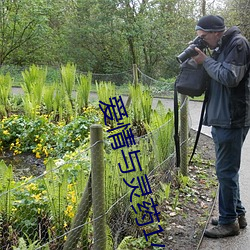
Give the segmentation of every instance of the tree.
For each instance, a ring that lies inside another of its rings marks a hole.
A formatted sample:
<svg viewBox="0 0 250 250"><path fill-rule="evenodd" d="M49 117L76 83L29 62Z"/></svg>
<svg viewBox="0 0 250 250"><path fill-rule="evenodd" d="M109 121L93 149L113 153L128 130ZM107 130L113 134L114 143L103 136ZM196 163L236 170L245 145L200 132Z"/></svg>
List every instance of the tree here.
<svg viewBox="0 0 250 250"><path fill-rule="evenodd" d="M0 52L0 66L9 58L28 42L34 40L38 37L38 34L43 32L43 26L46 10L42 5L39 5L40 1L16 0L9 0L5 1L0 1L0 34L1 32L0 41L1 45ZM30 48L26 53L31 53L39 47L41 47L40 40L39 43L35 44L34 43L35 47Z"/></svg>
<svg viewBox="0 0 250 250"><path fill-rule="evenodd" d="M239 26L243 34L249 39L250 39L250 2L247 0L225 0L223 6L224 7L222 11L221 12L222 14L225 19L226 24L228 27L233 26Z"/></svg>

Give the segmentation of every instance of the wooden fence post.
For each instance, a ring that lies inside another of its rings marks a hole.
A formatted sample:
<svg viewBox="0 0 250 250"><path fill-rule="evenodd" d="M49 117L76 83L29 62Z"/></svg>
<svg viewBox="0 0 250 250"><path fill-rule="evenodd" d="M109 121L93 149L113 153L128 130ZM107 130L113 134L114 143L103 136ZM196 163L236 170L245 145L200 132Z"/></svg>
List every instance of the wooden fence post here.
<svg viewBox="0 0 250 250"><path fill-rule="evenodd" d="M95 250L106 250L106 227L105 204L105 197L104 174L104 156L103 135L103 131L101 125L96 124L91 126L90 130L91 142L91 158L92 192L93 216L94 243L93 248Z"/></svg>
<svg viewBox="0 0 250 250"><path fill-rule="evenodd" d="M135 87L138 83L138 74L137 65L135 64L133 64L133 83ZM131 102L131 95L129 94L127 101L125 107L126 105L126 108L130 106Z"/></svg>
<svg viewBox="0 0 250 250"><path fill-rule="evenodd" d="M136 86L138 83L138 74L137 65L135 64L133 64L133 84Z"/></svg>

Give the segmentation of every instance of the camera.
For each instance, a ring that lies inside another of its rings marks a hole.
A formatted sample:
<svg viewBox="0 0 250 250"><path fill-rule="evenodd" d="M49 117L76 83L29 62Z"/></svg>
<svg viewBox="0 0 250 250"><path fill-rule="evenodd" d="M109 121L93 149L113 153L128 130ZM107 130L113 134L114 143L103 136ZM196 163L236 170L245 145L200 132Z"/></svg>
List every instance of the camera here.
<svg viewBox="0 0 250 250"><path fill-rule="evenodd" d="M206 48L207 48L207 44L201 37L197 36L183 52L176 57L179 63L182 63L189 58L199 54L195 51L195 47L200 48L198 49L202 50Z"/></svg>

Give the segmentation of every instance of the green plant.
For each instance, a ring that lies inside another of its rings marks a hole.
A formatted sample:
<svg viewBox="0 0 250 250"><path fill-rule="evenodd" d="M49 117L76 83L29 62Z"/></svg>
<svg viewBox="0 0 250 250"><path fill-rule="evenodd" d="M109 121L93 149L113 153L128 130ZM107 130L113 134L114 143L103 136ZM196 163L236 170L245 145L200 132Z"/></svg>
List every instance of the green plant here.
<svg viewBox="0 0 250 250"><path fill-rule="evenodd" d="M0 75L0 115L5 116L7 116L7 114L9 110L9 101L8 99L10 95L11 91L12 84L12 80L9 73L5 74L7 75Z"/></svg>
<svg viewBox="0 0 250 250"><path fill-rule="evenodd" d="M39 248L40 246L40 242L37 240L34 241L34 242L30 239L28 235L25 235L25 237L27 240L27 241L22 237L21 236L18 240L18 244L16 248L16 246L13 246L13 250L34 250ZM47 245L42 247L43 250L49 250L49 246Z"/></svg>
<svg viewBox="0 0 250 250"><path fill-rule="evenodd" d="M84 108L88 108L89 96L91 88L92 79L92 75L89 71L87 75L80 75L78 79L79 84L77 88L77 94L76 99L78 111L79 112Z"/></svg>
<svg viewBox="0 0 250 250"><path fill-rule="evenodd" d="M72 208L71 206L67 207L68 180L68 177L66 172L62 172L60 169L56 169L56 165L52 159L49 159L49 160L46 165L46 169L47 173L45 178L43 179L47 194L48 198L48 204L52 218L55 227L54 230L54 234L59 235L60 235L65 232L64 231L65 215L69 215L71 217L70 213L73 213ZM65 213L66 210L66 214Z"/></svg>
<svg viewBox="0 0 250 250"><path fill-rule="evenodd" d="M178 173L178 181L181 189L185 189L188 185L190 187L192 184L190 179L189 176L186 176L182 175L184 174Z"/></svg>
<svg viewBox="0 0 250 250"><path fill-rule="evenodd" d="M21 85L21 86L24 91L24 95L23 99L24 105L24 110L26 114L30 117L34 118L37 114L37 111L39 114L43 95L43 91L46 80L47 70L47 68L44 69L34 65L32 65L29 69L22 72L23 79L24 81Z"/></svg>
<svg viewBox="0 0 250 250"><path fill-rule="evenodd" d="M160 244L162 244L163 243L161 239L157 236L159 235L153 235L150 237L150 241L146 241L145 237L140 237L136 238L132 236L129 236L125 237L119 245L117 249L118 250L139 250L150 249L155 250L159 249L159 247L153 246L151 246L151 243Z"/></svg>
<svg viewBox="0 0 250 250"><path fill-rule="evenodd" d="M172 208L175 209L178 207L179 201L179 197L180 193L178 189L176 190L175 191L175 196L173 201Z"/></svg>
<svg viewBox="0 0 250 250"><path fill-rule="evenodd" d="M105 103L110 103L108 99L116 96L116 91L115 84L114 84L111 82L105 82L101 81L100 83L96 82L96 85L97 93L99 101L101 101Z"/></svg>
<svg viewBox="0 0 250 250"><path fill-rule="evenodd" d="M153 150L155 155L155 159L156 159L158 163L160 163L167 159L167 158L173 151L174 146L173 135L174 124L173 119L173 112L169 110L170 111L166 111L165 107L163 106L162 102L159 101L155 110L154 109L151 115L151 120L150 124L146 123L145 126L146 129L149 134L149 138L152 140L151 145L153 146Z"/></svg>
<svg viewBox="0 0 250 250"><path fill-rule="evenodd" d="M55 89L53 99L53 110L52 114L55 121L61 121L65 120L68 122L72 120L74 112L73 111L73 102L71 99L71 97L67 94L63 85L58 83L55 83Z"/></svg>
<svg viewBox="0 0 250 250"><path fill-rule="evenodd" d="M96 87L99 101L100 101L106 104L110 104L110 98L116 97L116 91L115 84L114 84L110 82L103 82L97 83L96 81ZM107 121L106 123L112 127L114 127L114 125L115 121L112 119L107 119ZM112 108L111 107L110 112L111 112L110 117L114 117L114 112ZM104 110L106 109L105 105L101 104L100 104L103 109Z"/></svg>
<svg viewBox="0 0 250 250"><path fill-rule="evenodd" d="M29 118L25 116L19 116L15 115L5 118L0 121L0 149L2 152L10 150L16 155L25 152L33 152L37 157L37 158L62 155L69 151L73 151L82 144L88 141L88 138L91 124L99 122L99 111L90 106L89 106L82 115L68 123L64 122L55 123L51 121L51 117L46 115L38 116L34 119Z"/></svg>
<svg viewBox="0 0 250 250"><path fill-rule="evenodd" d="M14 185L14 180L12 167L11 165L7 166L6 165L2 159L0 162L0 213L5 216L5 219L7 223L9 222L11 217L13 204L13 198L14 200L13 194L11 191Z"/></svg>
<svg viewBox="0 0 250 250"><path fill-rule="evenodd" d="M40 240L46 234L48 229L45 231L39 230L39 226L44 228L42 221L49 221L49 216L48 200L47 193L41 179L36 180L31 176L29 177L22 177L20 181L17 183L18 187L12 191L14 193L15 199L13 203L13 216L12 214L13 222L13 226L18 232L22 227L22 230L19 235L28 239L33 240L37 239L37 236L40 235ZM28 234L29 238L26 237Z"/></svg>
<svg viewBox="0 0 250 250"><path fill-rule="evenodd" d="M76 65L69 63L67 63L66 66L61 66L61 71L62 85L65 90L68 97L72 104L72 92L74 88L76 79Z"/></svg>
<svg viewBox="0 0 250 250"><path fill-rule="evenodd" d="M164 196L164 200L168 200L170 195L171 189L171 182L169 183L165 183L167 184L159 183L161 184L161 188L163 192Z"/></svg>
<svg viewBox="0 0 250 250"><path fill-rule="evenodd" d="M133 121L133 125L136 127L138 136L145 134L144 123L150 123L152 110L152 97L151 93L148 88L146 90L142 84L138 84L136 85L129 85L129 91L131 98L131 110L130 114Z"/></svg>
<svg viewBox="0 0 250 250"><path fill-rule="evenodd" d="M54 83L53 85L47 86L46 87L44 90L44 92L43 101L46 108L46 113L49 114L53 111L53 107L54 99L55 89L56 85Z"/></svg>

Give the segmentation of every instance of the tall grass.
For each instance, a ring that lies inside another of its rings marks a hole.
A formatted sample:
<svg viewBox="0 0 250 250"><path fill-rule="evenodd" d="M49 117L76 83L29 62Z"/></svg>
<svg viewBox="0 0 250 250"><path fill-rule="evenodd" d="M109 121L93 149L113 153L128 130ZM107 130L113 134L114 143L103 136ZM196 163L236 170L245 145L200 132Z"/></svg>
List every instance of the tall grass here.
<svg viewBox="0 0 250 250"><path fill-rule="evenodd" d="M66 66L61 66L61 71L62 85L64 88L68 96L70 101L72 102L72 93L75 85L76 77L76 65L69 63L67 63Z"/></svg>
<svg viewBox="0 0 250 250"><path fill-rule="evenodd" d="M88 107L89 97L91 88L92 78L92 73L88 72L88 74L86 75L80 75L78 79L79 84L77 88L76 105L78 109L78 111L80 111L84 108Z"/></svg>
<svg viewBox="0 0 250 250"><path fill-rule="evenodd" d="M152 106L152 100L153 100L151 92L148 89L144 89L144 87L141 83L136 85L129 85L129 91L131 96L133 117L136 124L141 124L139 123L145 122L150 123L151 114Z"/></svg>
<svg viewBox="0 0 250 250"><path fill-rule="evenodd" d="M24 82L20 84L24 92L24 96L23 98L25 113L30 117L35 117L40 108L42 101L44 87L46 82L47 68L43 68L33 65L29 68L30 69L22 72Z"/></svg>

